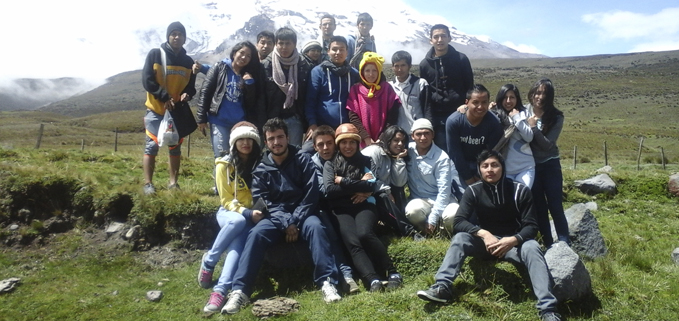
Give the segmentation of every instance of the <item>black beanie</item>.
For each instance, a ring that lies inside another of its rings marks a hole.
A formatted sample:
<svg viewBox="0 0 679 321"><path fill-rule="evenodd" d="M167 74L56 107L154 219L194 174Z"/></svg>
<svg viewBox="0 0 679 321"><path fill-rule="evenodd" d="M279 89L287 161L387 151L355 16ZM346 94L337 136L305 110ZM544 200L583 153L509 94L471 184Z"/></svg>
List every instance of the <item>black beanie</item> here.
<svg viewBox="0 0 679 321"><path fill-rule="evenodd" d="M178 21L177 21L170 24L167 29L166 40L167 41L168 40L170 35L173 31L177 30L183 33L184 36L186 36L186 31L184 26Z"/></svg>

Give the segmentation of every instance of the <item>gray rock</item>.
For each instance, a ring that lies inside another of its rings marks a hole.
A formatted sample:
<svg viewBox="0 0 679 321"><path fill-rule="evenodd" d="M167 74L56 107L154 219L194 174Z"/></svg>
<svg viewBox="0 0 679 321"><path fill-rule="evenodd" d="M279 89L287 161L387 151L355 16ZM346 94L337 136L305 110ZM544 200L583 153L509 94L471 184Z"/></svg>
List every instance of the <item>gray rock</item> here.
<svg viewBox="0 0 679 321"><path fill-rule="evenodd" d="M116 222L112 222L108 227L106 231L106 233L111 234L117 233L123 229L125 225L122 223Z"/></svg>
<svg viewBox="0 0 679 321"><path fill-rule="evenodd" d="M560 302L564 302L568 300L577 300L586 296L592 293L591 280L590 275L585 266L576 253L564 242L558 242L548 249L544 256L554 281L553 293Z"/></svg>
<svg viewBox="0 0 679 321"><path fill-rule="evenodd" d="M599 173L609 173L613 172L613 168L611 166L607 165L603 167L598 169L596 172Z"/></svg>
<svg viewBox="0 0 679 321"><path fill-rule="evenodd" d="M596 211L598 210L598 206L596 202L591 201L586 203L585 204L586 209L590 210L591 211Z"/></svg>
<svg viewBox="0 0 679 321"><path fill-rule="evenodd" d="M253 304L252 311L253 315L259 318L266 318L283 315L298 311L301 305L295 300L289 298L281 297L275 297L271 299L258 300Z"/></svg>
<svg viewBox="0 0 679 321"><path fill-rule="evenodd" d="M679 173L675 173L669 177L668 188L669 192L673 195L679 197Z"/></svg>
<svg viewBox="0 0 679 321"><path fill-rule="evenodd" d="M139 237L141 226L140 225L136 225L134 226L128 230L124 237L126 240L133 241L137 240Z"/></svg>
<svg viewBox="0 0 679 321"><path fill-rule="evenodd" d="M10 225L9 229L13 231L16 230L20 229L19 228L19 225L17 224L13 224L11 225Z"/></svg>
<svg viewBox="0 0 679 321"><path fill-rule="evenodd" d="M148 291L146 294L146 299L152 302L157 302L161 300L163 296L163 292L158 290L154 290L156 291Z"/></svg>
<svg viewBox="0 0 679 321"><path fill-rule="evenodd" d="M571 243L571 248L582 257L589 259L593 259L607 255L607 247L598 225L597 220L585 204L579 203L574 205L565 211L565 215L568 223L569 231L569 236ZM557 239L556 233L553 226L553 222L551 222L552 226L552 233L555 240Z"/></svg>
<svg viewBox="0 0 679 321"><path fill-rule="evenodd" d="M12 291L20 281L20 278L11 278L0 281L0 293L7 293Z"/></svg>
<svg viewBox="0 0 679 321"><path fill-rule="evenodd" d="M119 293L119 291L117 290L113 291L112 294L113 296L117 296Z"/></svg>
<svg viewBox="0 0 679 321"><path fill-rule="evenodd" d="M675 263L675 264L679 265L679 247L677 248L675 248L671 255L673 260Z"/></svg>
<svg viewBox="0 0 679 321"><path fill-rule="evenodd" d="M606 174L601 174L594 177L584 180L575 180L575 186L579 188L582 192L590 195L594 195L602 193L611 195L615 195L617 192L617 188L615 182Z"/></svg>

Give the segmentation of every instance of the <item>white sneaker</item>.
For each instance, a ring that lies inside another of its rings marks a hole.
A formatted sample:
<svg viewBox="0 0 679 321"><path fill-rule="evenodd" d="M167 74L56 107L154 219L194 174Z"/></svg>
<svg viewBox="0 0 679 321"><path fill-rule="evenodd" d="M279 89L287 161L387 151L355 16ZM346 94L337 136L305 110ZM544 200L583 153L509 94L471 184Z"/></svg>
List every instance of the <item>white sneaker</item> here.
<svg viewBox="0 0 679 321"><path fill-rule="evenodd" d="M228 300L222 309L220 313L233 314L238 312L249 303L249 299L247 295L246 295L240 290L236 290L231 292L228 296Z"/></svg>
<svg viewBox="0 0 679 321"><path fill-rule="evenodd" d="M328 281L326 281L328 280L324 281L321 290L323 294L324 300L327 303L335 302L341 300L341 296L338 294L336 289L334 285Z"/></svg>

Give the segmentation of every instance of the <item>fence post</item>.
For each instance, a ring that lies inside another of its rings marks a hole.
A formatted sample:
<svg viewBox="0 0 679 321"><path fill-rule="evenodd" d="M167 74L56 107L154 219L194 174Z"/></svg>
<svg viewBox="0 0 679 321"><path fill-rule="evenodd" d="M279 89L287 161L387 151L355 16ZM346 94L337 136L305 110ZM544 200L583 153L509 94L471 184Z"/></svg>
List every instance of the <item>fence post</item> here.
<svg viewBox="0 0 679 321"><path fill-rule="evenodd" d="M44 124L41 123L40 126L37 141L35 147L35 149L39 149L41 144L41 140L43 135L44 128Z"/></svg>
<svg viewBox="0 0 679 321"><path fill-rule="evenodd" d="M641 137L640 141L638 154L637 161L637 169L639 172L640 168L640 162L642 150L643 145L644 137Z"/></svg>
<svg viewBox="0 0 679 321"><path fill-rule="evenodd" d="M574 146L573 155L573 169L576 169L577 159L577 146Z"/></svg>
<svg viewBox="0 0 679 321"><path fill-rule="evenodd" d="M85 147L84 143L84 139L81 139L81 152L84 151L84 145Z"/></svg>
<svg viewBox="0 0 679 321"><path fill-rule="evenodd" d="M604 154L605 166L608 166L608 160L607 149L607 145L606 141L603 142Z"/></svg>
<svg viewBox="0 0 679 321"><path fill-rule="evenodd" d="M190 158L191 142L191 136L190 133L188 136L187 143L188 147L187 145L187 158Z"/></svg>
<svg viewBox="0 0 679 321"><path fill-rule="evenodd" d="M664 149L665 148L661 147L661 159L663 170L667 169L666 168L665 157L664 153Z"/></svg>
<svg viewBox="0 0 679 321"><path fill-rule="evenodd" d="M118 138L118 127L116 127L115 130L115 139L114 148L114 152L117 152Z"/></svg>

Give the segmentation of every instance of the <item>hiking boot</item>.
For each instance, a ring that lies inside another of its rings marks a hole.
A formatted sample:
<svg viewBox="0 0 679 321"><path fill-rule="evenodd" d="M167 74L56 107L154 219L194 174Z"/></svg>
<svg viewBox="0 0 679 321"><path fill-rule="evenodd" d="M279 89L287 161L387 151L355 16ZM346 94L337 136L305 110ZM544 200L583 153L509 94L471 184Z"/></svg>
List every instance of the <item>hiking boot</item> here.
<svg viewBox="0 0 679 321"><path fill-rule="evenodd" d="M204 262L208 254L206 251L203 256L201 262L197 279L199 284L201 288L203 288L207 289L211 287L213 282L212 278L213 276L213 270L206 267Z"/></svg>
<svg viewBox="0 0 679 321"><path fill-rule="evenodd" d="M344 278L344 280L346 284L345 292L349 294L355 294L359 292L360 290L358 285L355 281L354 279L349 277L350 278Z"/></svg>
<svg viewBox="0 0 679 321"><path fill-rule="evenodd" d="M380 280L373 280L370 285L370 287L369 291L372 292L379 292L383 290L383 288L382 284Z"/></svg>
<svg viewBox="0 0 679 321"><path fill-rule="evenodd" d="M146 195L150 195L155 194L155 188L153 184L151 183L146 183L143 187L143 193Z"/></svg>
<svg viewBox="0 0 679 321"><path fill-rule="evenodd" d="M229 294L227 302L224 306L221 311L223 313L230 314L234 314L238 312L249 303L249 299L247 295L246 295L240 290L235 290Z"/></svg>
<svg viewBox="0 0 679 321"><path fill-rule="evenodd" d="M444 303L449 302L452 298L452 293L445 284L437 282L433 285L427 290L422 290L417 292L417 296L421 299L435 302Z"/></svg>
<svg viewBox="0 0 679 321"><path fill-rule="evenodd" d="M212 292L208 301L203 310L205 313L218 312L220 311L224 304L225 298L220 292Z"/></svg>
<svg viewBox="0 0 679 321"><path fill-rule="evenodd" d="M176 183L168 185L168 190L181 190L178 184L179 183Z"/></svg>
<svg viewBox="0 0 679 321"><path fill-rule="evenodd" d="M324 281L322 286L321 291L323 294L324 301L327 303L335 302L341 300L341 298L336 289L334 285L327 280L325 281Z"/></svg>
<svg viewBox="0 0 679 321"><path fill-rule="evenodd" d="M390 275L388 279L388 283L386 289L388 291L392 291L398 288L402 285L403 281L402 277L399 273L395 273Z"/></svg>
<svg viewBox="0 0 679 321"><path fill-rule="evenodd" d="M541 320L544 321L561 321L561 317L558 313L552 312L546 312L541 315Z"/></svg>

